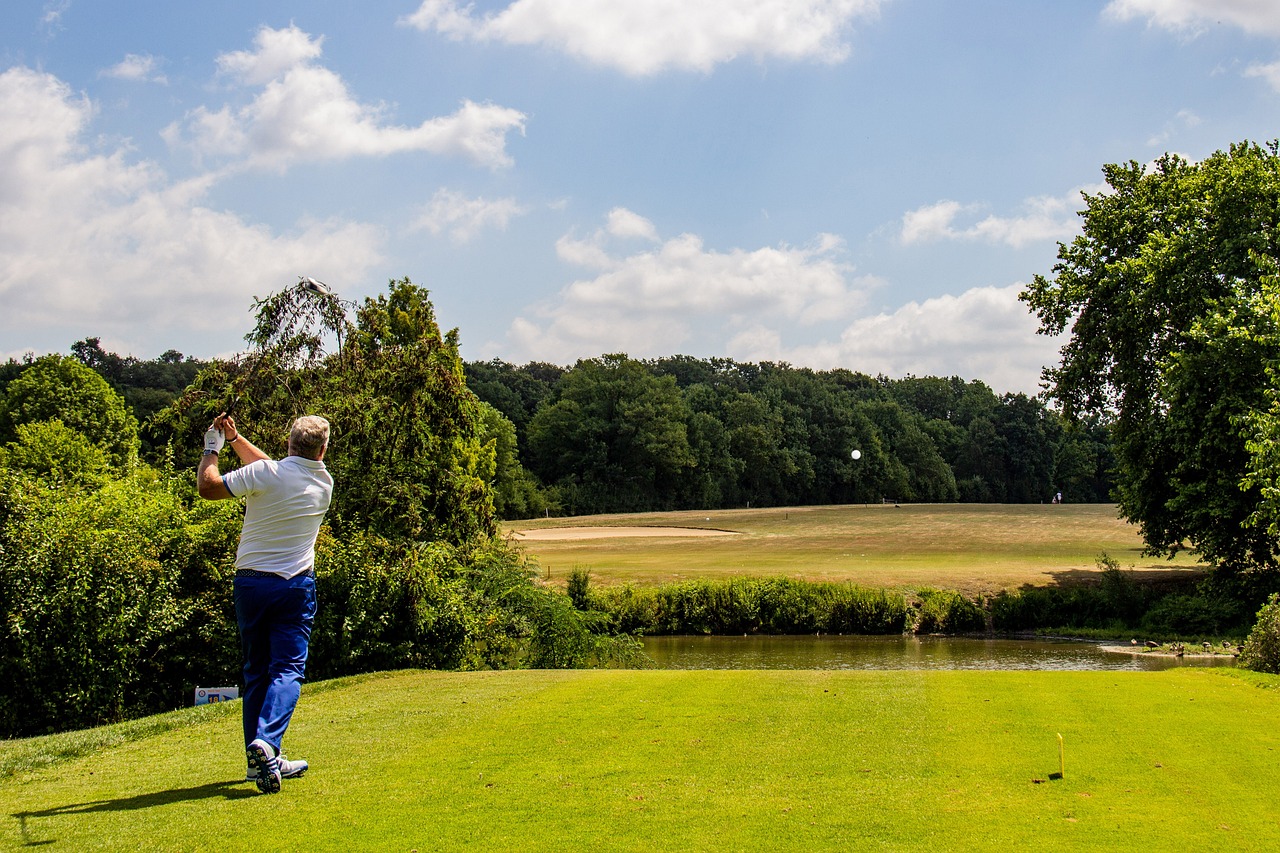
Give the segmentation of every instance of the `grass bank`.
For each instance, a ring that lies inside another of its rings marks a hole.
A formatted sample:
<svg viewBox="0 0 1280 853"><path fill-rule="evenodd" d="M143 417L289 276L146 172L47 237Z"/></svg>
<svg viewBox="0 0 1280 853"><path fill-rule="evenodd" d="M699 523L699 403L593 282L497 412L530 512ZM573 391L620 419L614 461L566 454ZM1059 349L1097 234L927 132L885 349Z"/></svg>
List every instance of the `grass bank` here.
<svg viewBox="0 0 1280 853"><path fill-rule="evenodd" d="M1279 699L1278 678L1188 669L1157 673L731 671L404 673L306 691L289 736L288 752L311 760L313 772L268 798L244 783L236 715L207 716L1 780L5 848L39 845L50 850L128 849L405 850L995 850L1014 849L1251 850L1275 836L1280 817L1276 801ZM1058 733L1065 742L1066 777L1049 780L1059 767Z"/></svg>
<svg viewBox="0 0 1280 853"><path fill-rule="evenodd" d="M1137 528L1117 517L1115 505L1032 505L910 504L899 506L866 505L636 514L529 520L505 525L518 539L530 531L558 530L554 537L523 542L553 582L564 583L573 568L590 570L593 583L654 585L692 579L786 576L815 581L844 582L885 589L943 588L973 596L1017 588L1095 579L1099 555L1106 552L1124 568L1152 578L1197 576L1203 568L1186 554L1173 561L1141 556L1142 543ZM668 536L633 537L621 534L634 527L673 528ZM681 536L679 529L711 528L733 532L728 536ZM601 528L618 530L619 536L598 537ZM574 533L585 528L597 535L588 539Z"/></svg>

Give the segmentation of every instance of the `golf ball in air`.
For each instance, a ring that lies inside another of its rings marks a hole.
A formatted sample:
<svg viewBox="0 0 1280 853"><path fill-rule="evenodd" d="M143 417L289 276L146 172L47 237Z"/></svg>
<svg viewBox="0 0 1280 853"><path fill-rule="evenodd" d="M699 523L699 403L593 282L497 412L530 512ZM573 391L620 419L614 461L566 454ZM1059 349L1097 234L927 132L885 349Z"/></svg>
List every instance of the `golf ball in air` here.
<svg viewBox="0 0 1280 853"><path fill-rule="evenodd" d="M854 449L851 453L851 457L853 460L857 460L861 458L861 453L859 449Z"/></svg>

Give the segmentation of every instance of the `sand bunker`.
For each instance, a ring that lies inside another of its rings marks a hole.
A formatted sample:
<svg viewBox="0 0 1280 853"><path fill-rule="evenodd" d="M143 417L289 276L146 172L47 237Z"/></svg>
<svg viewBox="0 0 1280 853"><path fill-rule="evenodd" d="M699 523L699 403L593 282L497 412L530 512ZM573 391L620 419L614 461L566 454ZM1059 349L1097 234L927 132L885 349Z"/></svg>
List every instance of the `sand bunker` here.
<svg viewBox="0 0 1280 853"><path fill-rule="evenodd" d="M522 541L563 541L612 538L663 537L662 538L727 536L740 535L733 531L701 528L667 527L641 527L564 527L531 529L522 531L513 531L513 536Z"/></svg>

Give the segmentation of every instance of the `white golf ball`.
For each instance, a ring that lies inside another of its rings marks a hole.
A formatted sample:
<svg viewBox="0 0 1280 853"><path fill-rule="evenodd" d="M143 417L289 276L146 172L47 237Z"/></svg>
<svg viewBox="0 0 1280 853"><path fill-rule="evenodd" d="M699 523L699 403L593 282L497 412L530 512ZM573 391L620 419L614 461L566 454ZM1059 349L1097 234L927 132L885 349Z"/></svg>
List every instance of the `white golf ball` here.
<svg viewBox="0 0 1280 853"><path fill-rule="evenodd" d="M855 448L851 453L851 457L853 460L857 460L861 458L861 451Z"/></svg>

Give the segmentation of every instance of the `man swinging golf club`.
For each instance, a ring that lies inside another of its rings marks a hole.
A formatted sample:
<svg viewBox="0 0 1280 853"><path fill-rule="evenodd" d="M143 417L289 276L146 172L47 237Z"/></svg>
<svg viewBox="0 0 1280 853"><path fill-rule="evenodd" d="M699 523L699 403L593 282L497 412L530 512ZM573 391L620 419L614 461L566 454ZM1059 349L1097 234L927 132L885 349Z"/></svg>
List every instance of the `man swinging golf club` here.
<svg viewBox="0 0 1280 853"><path fill-rule="evenodd" d="M216 417L205 435L204 451L197 473L198 493L206 500L244 498L246 509L235 565L234 600L244 663L243 725L248 765L247 780L253 780L262 793L279 793L282 779L299 776L309 768L306 761L286 759L280 746L299 697L316 609L314 562L316 536L332 496L333 480L322 461L329 442L329 424L323 417L301 416L291 425L287 456L277 462L238 433L234 419L225 413ZM219 472L218 455L226 443L234 448L243 466L224 475Z"/></svg>

